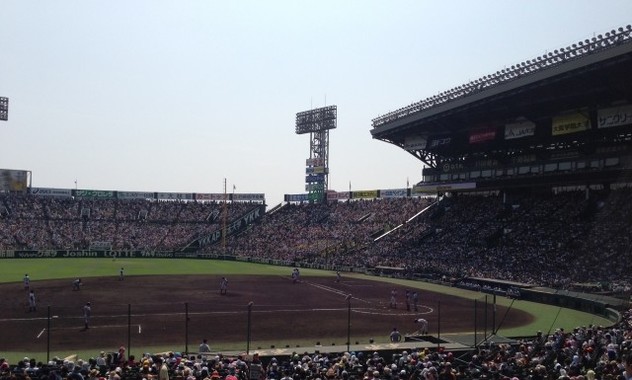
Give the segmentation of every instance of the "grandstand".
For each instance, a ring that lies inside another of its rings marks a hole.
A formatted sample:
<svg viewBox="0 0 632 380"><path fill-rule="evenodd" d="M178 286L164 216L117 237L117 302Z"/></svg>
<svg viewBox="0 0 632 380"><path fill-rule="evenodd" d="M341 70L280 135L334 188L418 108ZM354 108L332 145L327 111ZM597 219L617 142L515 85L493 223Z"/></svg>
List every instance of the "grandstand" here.
<svg viewBox="0 0 632 380"><path fill-rule="evenodd" d="M43 251L68 254L125 252L127 257L141 257L148 252L160 252L171 257L226 258L245 261L428 281L509 299L508 314L514 299L524 299L606 315L617 321L613 326L578 326L571 331L557 330L526 338L517 337L499 345L486 338L483 344L474 344L466 359L457 359L441 347L391 346L392 358L355 352L294 354L283 353L282 363L268 358L266 364L284 367L280 372L264 376L279 380L284 373L297 379L395 379L442 378L562 378L597 373L603 379L632 369L632 359L625 361L632 346L629 314L625 311L630 293L632 210L632 29L629 25L518 64L374 119L371 136L404 149L425 164L421 180L410 189L377 189L327 193L327 203L310 204L308 194L285 195L287 203L264 214L261 197L233 199L229 208L223 198L190 196L165 198L156 193L135 194L74 190L32 189L8 192L0 196L0 248L3 257L23 257ZM131 379L157 375L162 359L169 362L169 370L175 377L205 379L215 367L222 378L242 366L242 358L187 358L173 354L146 355L137 363L108 362L100 374L122 365ZM317 298L324 287L334 302L340 302L342 294L349 303L330 311L335 320L351 319L351 297L322 280L310 294ZM608 297L585 298L571 290L592 291L626 299L619 303ZM50 368L66 368L67 362L52 360ZM289 293L294 304L301 300L301 292ZM414 354L397 351L403 347L414 349ZM250 283L251 293L260 291Z"/></svg>
<svg viewBox="0 0 632 380"><path fill-rule="evenodd" d="M374 119L371 134L375 138L398 146L424 162L423 180L415 186L414 192L501 191L510 195L514 189L541 187L585 188L608 189L627 184L629 180L632 110L630 90L632 86L632 40L630 25L523 62Z"/></svg>

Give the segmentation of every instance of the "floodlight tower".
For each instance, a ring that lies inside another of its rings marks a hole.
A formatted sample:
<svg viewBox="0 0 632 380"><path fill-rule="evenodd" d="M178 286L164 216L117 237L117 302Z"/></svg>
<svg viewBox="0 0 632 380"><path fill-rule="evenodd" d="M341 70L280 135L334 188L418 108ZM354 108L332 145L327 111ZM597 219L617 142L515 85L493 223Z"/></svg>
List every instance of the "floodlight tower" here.
<svg viewBox="0 0 632 380"><path fill-rule="evenodd" d="M0 97L0 120L5 121L9 120L8 119L8 105L9 99L6 97Z"/></svg>
<svg viewBox="0 0 632 380"><path fill-rule="evenodd" d="M300 112L296 114L296 134L310 134L310 153L309 157L306 161L306 173L305 182L310 202L324 202L326 199L326 191L328 187L329 159L329 130L337 128L337 106L333 105L331 106Z"/></svg>

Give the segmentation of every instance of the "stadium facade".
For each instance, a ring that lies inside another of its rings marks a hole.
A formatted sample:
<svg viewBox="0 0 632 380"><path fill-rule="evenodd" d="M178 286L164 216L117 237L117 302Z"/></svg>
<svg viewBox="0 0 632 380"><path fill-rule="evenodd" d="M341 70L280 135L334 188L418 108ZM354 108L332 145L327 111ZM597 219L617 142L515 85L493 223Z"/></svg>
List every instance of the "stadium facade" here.
<svg viewBox="0 0 632 380"><path fill-rule="evenodd" d="M547 188L568 187L607 188L628 184L632 165L632 27L628 25L517 64L373 119L371 133L373 137L404 149L424 163L422 178L412 192L492 191L540 187Z"/></svg>

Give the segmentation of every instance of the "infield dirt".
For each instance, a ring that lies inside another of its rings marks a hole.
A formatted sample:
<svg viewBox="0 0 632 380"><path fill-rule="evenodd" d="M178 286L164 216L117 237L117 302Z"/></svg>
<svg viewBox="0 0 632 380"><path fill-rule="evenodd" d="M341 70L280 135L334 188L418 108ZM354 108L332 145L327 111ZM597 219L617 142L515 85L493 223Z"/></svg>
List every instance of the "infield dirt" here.
<svg viewBox="0 0 632 380"><path fill-rule="evenodd" d="M118 346L130 344L136 347L189 346L193 352L204 337L213 345L242 347L249 334L253 347L274 341L278 348L297 341L311 341L323 344L345 344L349 333L352 342L371 338L384 343L393 328L397 327L402 334L412 333L418 328L413 319L422 318L428 319L430 335L490 330L502 322L503 327L515 327L531 322L531 316L521 311L498 306L495 311L492 305L481 300L476 303L472 300L375 281L343 277L339 283L332 277L303 277L299 283L293 283L289 276L249 276L229 278L227 295L220 295L219 286L221 276L131 276L121 281L117 276L85 279L80 291L72 291L71 279L31 282L37 301L37 312L28 312L28 293L21 283L0 284L3 306L0 310L0 339L3 351L35 351L79 349L115 350ZM418 312L407 310L404 298L406 290L420 292ZM92 309L89 329L85 330L82 308L89 301ZM397 309L388 307L392 289L397 291Z"/></svg>

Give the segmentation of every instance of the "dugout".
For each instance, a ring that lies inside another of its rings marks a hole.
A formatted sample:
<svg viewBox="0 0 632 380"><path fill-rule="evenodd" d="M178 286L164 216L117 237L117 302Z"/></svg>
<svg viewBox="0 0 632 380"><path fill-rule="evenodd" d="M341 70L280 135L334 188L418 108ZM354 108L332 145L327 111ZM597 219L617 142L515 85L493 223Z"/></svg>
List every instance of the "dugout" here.
<svg viewBox="0 0 632 380"><path fill-rule="evenodd" d="M628 304L626 301L612 297L599 295L540 287L536 287L528 289L521 289L522 299L538 303L542 303L581 311L602 316L614 322L619 320L620 316L618 311L628 308Z"/></svg>

